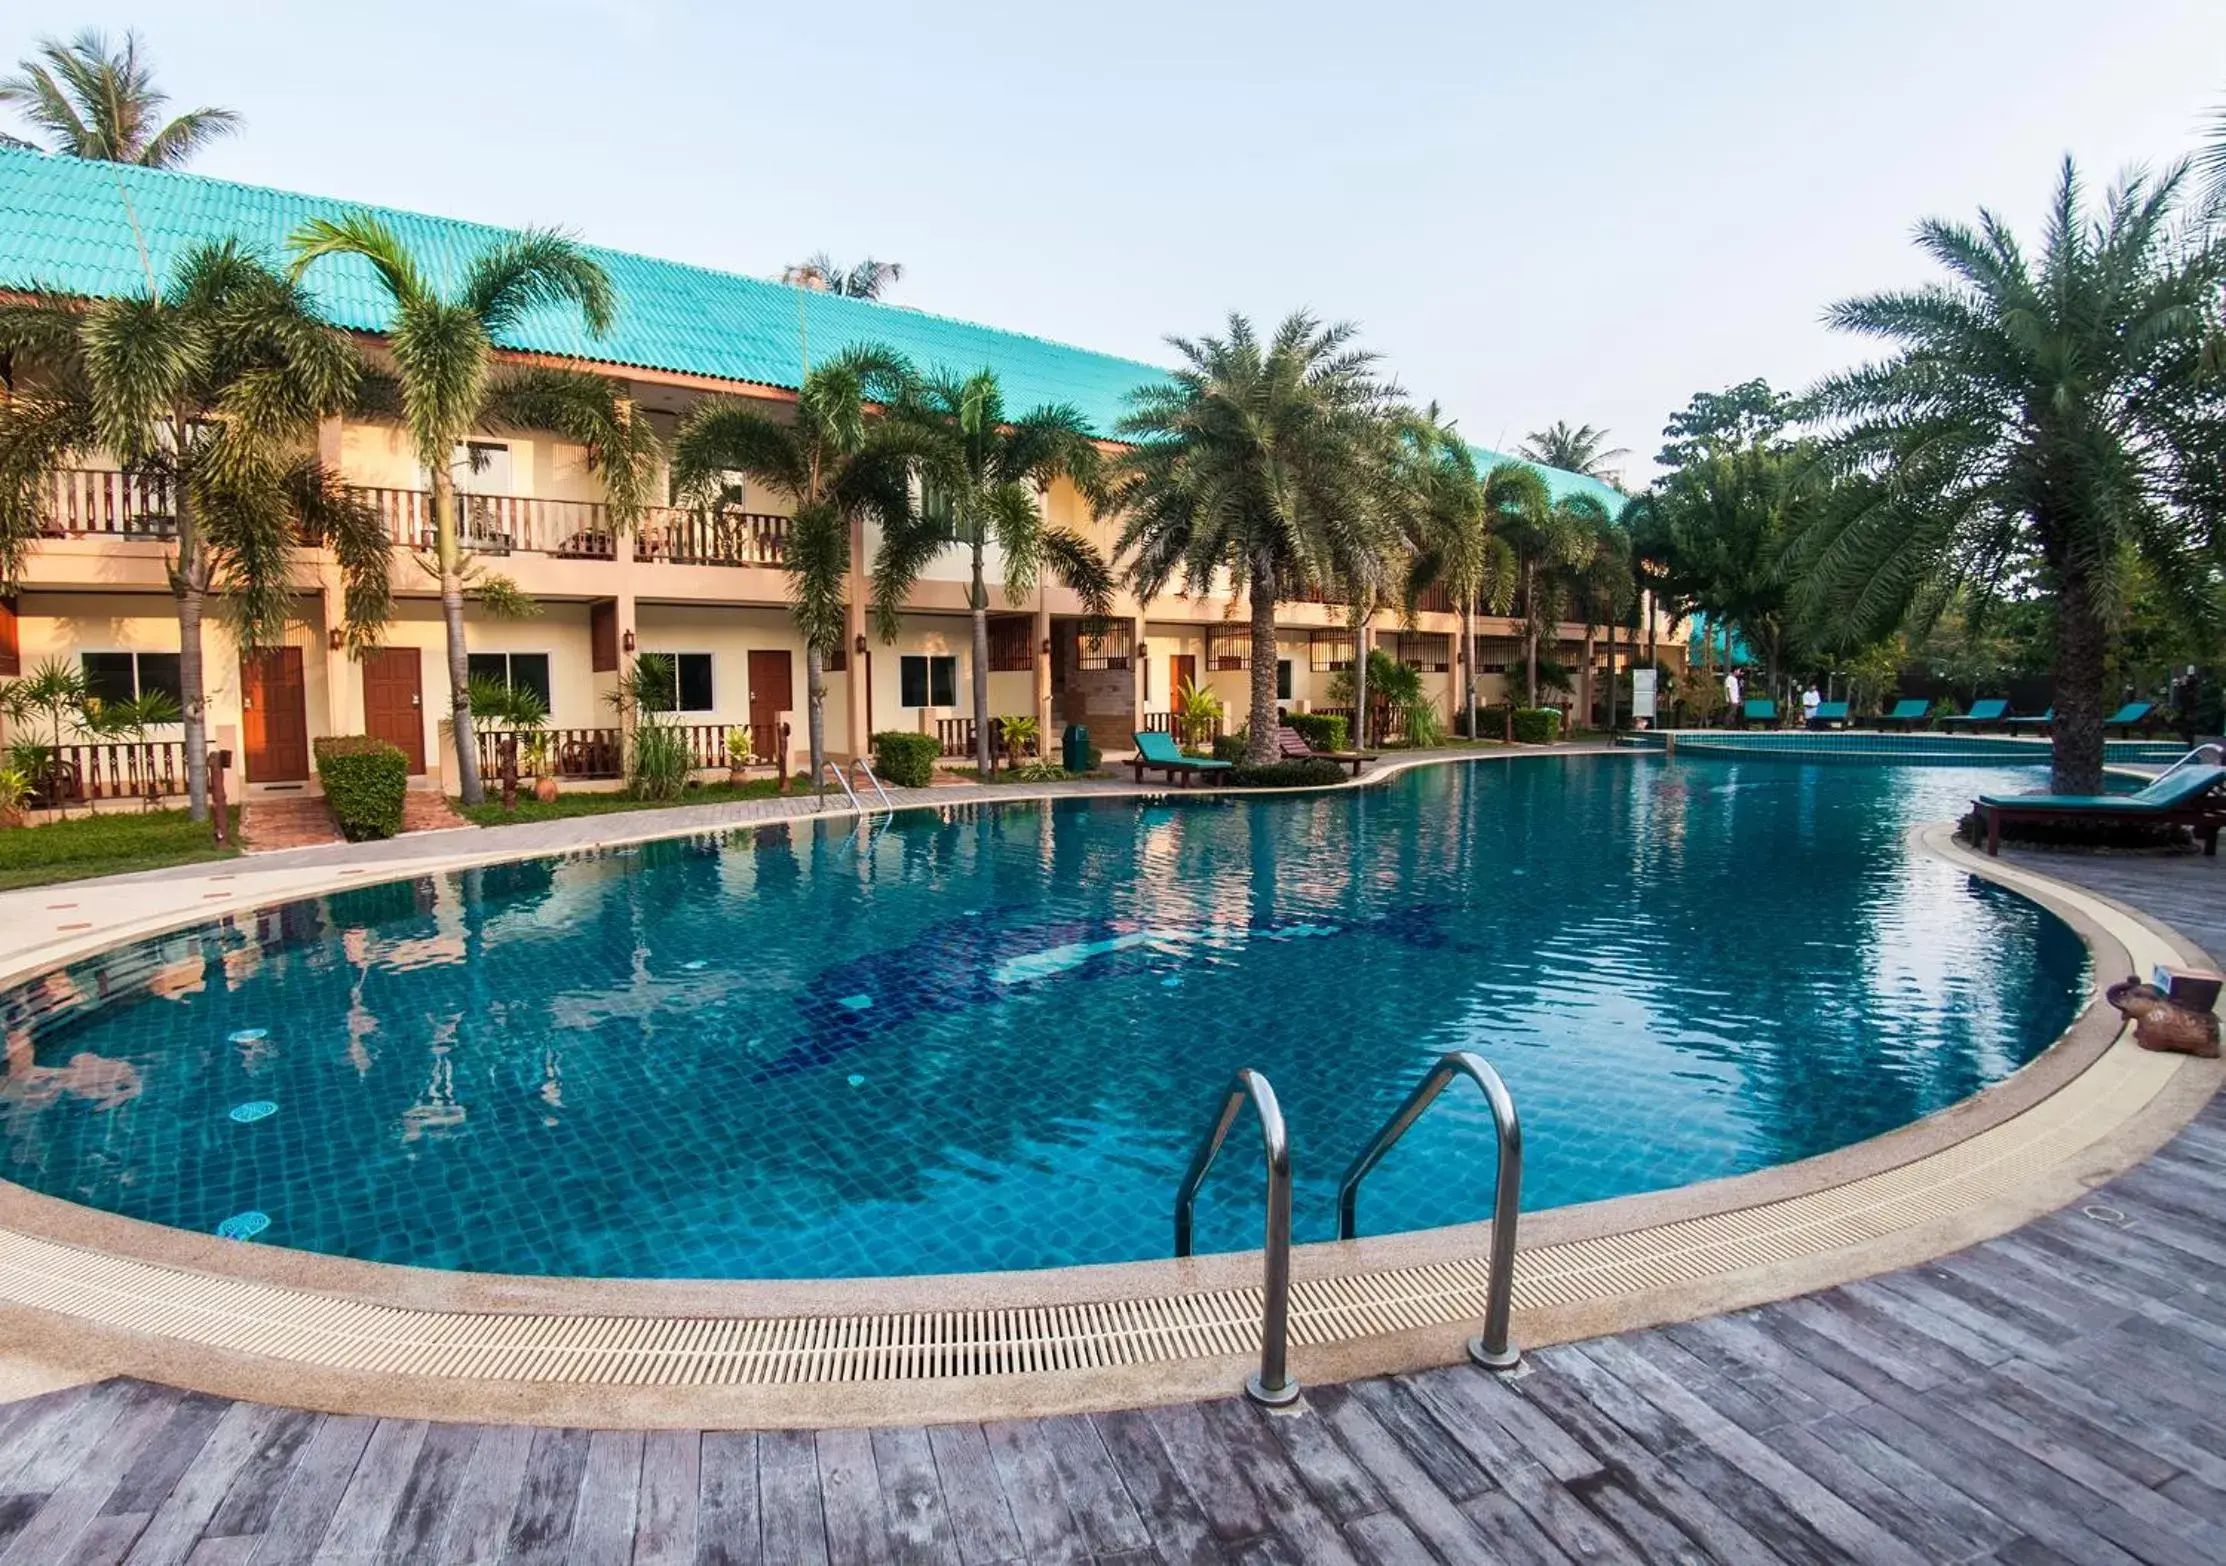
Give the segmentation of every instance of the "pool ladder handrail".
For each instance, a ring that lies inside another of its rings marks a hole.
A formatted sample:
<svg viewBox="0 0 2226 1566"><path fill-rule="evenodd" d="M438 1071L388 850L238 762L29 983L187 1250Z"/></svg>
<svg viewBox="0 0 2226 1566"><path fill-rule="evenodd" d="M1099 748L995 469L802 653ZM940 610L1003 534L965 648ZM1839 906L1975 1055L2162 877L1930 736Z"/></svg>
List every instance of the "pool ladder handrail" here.
<svg viewBox="0 0 2226 1566"><path fill-rule="evenodd" d="M2226 765L2226 745L2219 742L2205 742L2196 746L2149 781L2151 787L2163 781L2182 768L2194 763L2201 756L2214 755L2213 765Z"/></svg>
<svg viewBox="0 0 2226 1566"><path fill-rule="evenodd" d="M864 814L864 807L851 786L841 766L832 758L823 758L820 764L821 770L814 783L819 783L830 771L840 791L849 802L854 813Z"/></svg>
<svg viewBox="0 0 2226 1566"><path fill-rule="evenodd" d="M1454 1051L1443 1054L1397 1111L1385 1122L1345 1174L1338 1189L1338 1239L1355 1238L1357 1193L1360 1182L1407 1132L1424 1111L1457 1076L1466 1076L1480 1087L1495 1119L1497 1167L1486 1307L1481 1333L1468 1342L1469 1357L1483 1367L1503 1373L1521 1365L1521 1351L1509 1343L1512 1286L1522 1173L1521 1125L1512 1096L1494 1067L1472 1051Z"/></svg>
<svg viewBox="0 0 2226 1566"><path fill-rule="evenodd" d="M1263 1074L1246 1067L1233 1075L1212 1126L1185 1175L1175 1203L1175 1256L1187 1259L1192 1253L1195 1197L1247 1101L1253 1106L1261 1127L1267 1171L1263 1306L1260 1369L1246 1381L1246 1391L1253 1400L1272 1409L1295 1404L1301 1390L1287 1369L1292 1199L1288 1141L1284 1120L1271 1085Z"/></svg>
<svg viewBox="0 0 2226 1566"><path fill-rule="evenodd" d="M872 770L866 758L862 757L854 757L847 769L830 757L821 759L822 776L831 771L838 786L856 814L866 815L867 808L858 791L852 787L851 776L861 776L877 795L882 811L894 811L893 800Z"/></svg>
<svg viewBox="0 0 2226 1566"><path fill-rule="evenodd" d="M878 797L881 807L885 811L894 811L894 802L872 769L867 758L861 755L852 759L851 768L853 775L862 775Z"/></svg>

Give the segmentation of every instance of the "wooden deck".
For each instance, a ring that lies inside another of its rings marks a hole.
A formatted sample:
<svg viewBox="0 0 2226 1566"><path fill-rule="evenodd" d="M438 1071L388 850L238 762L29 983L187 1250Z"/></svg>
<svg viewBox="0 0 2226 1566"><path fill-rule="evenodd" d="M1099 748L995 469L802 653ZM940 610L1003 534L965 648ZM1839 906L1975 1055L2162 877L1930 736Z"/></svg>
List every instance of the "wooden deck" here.
<svg viewBox="0 0 2226 1566"><path fill-rule="evenodd" d="M624 1432L456 1425L319 1416L119 1380L0 1407L0 1563L589 1562L804 1563L1585 1561L2151 1563L2217 1566L2226 1553L2226 1099L2143 1167L2014 1235L1910 1271L1711 1321L1546 1350L1512 1380L1464 1368L1310 1390L1301 1413L1269 1416L1241 1401L1004 1424L810 1433ZM2181 865L2096 861L2111 893L2139 903ZM2196 894L2179 927L2219 951L2216 893Z"/></svg>

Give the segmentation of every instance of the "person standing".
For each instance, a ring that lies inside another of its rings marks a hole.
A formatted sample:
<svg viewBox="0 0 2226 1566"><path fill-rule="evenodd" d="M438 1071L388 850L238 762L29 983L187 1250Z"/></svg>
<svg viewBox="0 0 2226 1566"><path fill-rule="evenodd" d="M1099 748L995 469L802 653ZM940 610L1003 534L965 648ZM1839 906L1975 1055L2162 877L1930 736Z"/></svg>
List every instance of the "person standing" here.
<svg viewBox="0 0 2226 1566"><path fill-rule="evenodd" d="M1811 729L1818 728L1818 713L1822 700L1821 695L1813 679L1805 689L1801 700L1805 727Z"/></svg>
<svg viewBox="0 0 2226 1566"><path fill-rule="evenodd" d="M1727 727L1740 727L1743 721L1742 702L1742 685L1736 669L1728 669L1723 684Z"/></svg>

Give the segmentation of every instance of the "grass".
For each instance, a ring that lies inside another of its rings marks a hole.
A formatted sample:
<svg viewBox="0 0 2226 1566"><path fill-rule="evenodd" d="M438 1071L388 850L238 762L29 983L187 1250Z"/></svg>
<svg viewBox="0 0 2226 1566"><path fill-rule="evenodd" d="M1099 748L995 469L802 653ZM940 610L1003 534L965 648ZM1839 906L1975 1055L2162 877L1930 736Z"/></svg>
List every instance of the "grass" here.
<svg viewBox="0 0 2226 1566"><path fill-rule="evenodd" d="M450 800L460 816L482 827L537 822L632 811L730 803L779 797L779 786L776 778L759 778L741 784L713 783L689 788L675 800L644 800L619 792L592 793L566 792L550 803L539 802L522 788L515 811L505 811L494 791L486 803L474 807Z"/></svg>
<svg viewBox="0 0 2226 1566"><path fill-rule="evenodd" d="M70 817L50 824L0 830L0 890L11 889L235 857L239 849L215 847L208 822L197 823L181 810L117 812ZM238 828L238 806L232 810L235 842Z"/></svg>

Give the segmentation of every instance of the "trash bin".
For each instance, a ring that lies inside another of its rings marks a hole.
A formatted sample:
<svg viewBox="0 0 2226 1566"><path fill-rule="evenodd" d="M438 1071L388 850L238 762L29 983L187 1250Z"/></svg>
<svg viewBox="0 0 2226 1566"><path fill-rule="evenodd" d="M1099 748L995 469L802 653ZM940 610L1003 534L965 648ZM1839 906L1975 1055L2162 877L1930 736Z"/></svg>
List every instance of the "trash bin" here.
<svg viewBox="0 0 2226 1566"><path fill-rule="evenodd" d="M1067 725L1063 733L1062 764L1068 772L1078 774L1088 770L1089 735L1086 727L1078 722Z"/></svg>

